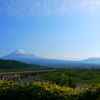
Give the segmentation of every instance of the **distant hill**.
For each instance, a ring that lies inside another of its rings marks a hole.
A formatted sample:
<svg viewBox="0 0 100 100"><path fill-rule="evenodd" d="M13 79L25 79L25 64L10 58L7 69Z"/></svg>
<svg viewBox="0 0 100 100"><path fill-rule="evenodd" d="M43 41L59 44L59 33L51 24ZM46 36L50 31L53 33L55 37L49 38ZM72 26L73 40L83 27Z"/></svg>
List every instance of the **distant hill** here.
<svg viewBox="0 0 100 100"><path fill-rule="evenodd" d="M41 66L40 65L31 65L31 64L26 64L18 61L14 61L14 60L2 60L2 59L0 59L0 69L38 69L38 68L41 68ZM43 67L43 66L42 67Z"/></svg>
<svg viewBox="0 0 100 100"><path fill-rule="evenodd" d="M100 58L89 58L83 61L85 63L97 64L100 64Z"/></svg>
<svg viewBox="0 0 100 100"><path fill-rule="evenodd" d="M34 64L29 64L23 63L19 61L11 60L6 60L0 59L0 69L16 69L21 70L19 69L24 70L32 70L36 69L34 70L39 69L54 68L100 68L100 64L91 63L93 64L89 63L86 63L86 60L85 62L84 60L85 63L83 63L83 60L82 62L75 62L77 63L73 62L75 63L69 61L69 62L64 63L63 61L62 61L58 63L54 64L55 62L55 59L54 61L53 59L54 63L52 61L53 64L50 64L49 66L49 64L46 66ZM58 59L57 62L59 61Z"/></svg>

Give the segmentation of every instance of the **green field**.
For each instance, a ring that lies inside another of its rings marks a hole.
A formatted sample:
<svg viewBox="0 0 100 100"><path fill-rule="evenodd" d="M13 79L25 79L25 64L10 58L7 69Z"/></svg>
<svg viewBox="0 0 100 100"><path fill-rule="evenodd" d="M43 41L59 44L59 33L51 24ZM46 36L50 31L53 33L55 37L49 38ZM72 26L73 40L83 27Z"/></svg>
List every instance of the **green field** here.
<svg viewBox="0 0 100 100"><path fill-rule="evenodd" d="M52 82L58 84L65 85L69 82L67 81L71 81L76 84L84 83L85 84L92 84L96 83L94 84L100 83L100 69L84 69L75 68L71 69L62 69L55 71L57 72L52 72L40 73L40 77L43 79L48 80Z"/></svg>
<svg viewBox="0 0 100 100"><path fill-rule="evenodd" d="M36 77L39 82L39 80L41 81L48 82L60 85L61 86L69 86L74 88L81 85L87 85L87 86L91 84L100 84L100 69L87 69L73 68L69 69L71 68L68 68L64 69L43 69L39 70L41 69L34 70L36 69L32 70L28 70L24 71L26 70L10 69L0 69L1 74L3 72L5 72L5 74L8 72L15 72L15 74L18 74L17 72L22 72L20 73L19 74L19 76L25 78L27 77L27 80L30 75L31 77L34 81L34 77L36 80ZM20 78L20 81L24 81L22 80L24 79Z"/></svg>
<svg viewBox="0 0 100 100"><path fill-rule="evenodd" d="M100 69L90 68L49 68L44 68L46 67L41 68L41 66L37 65L30 65L14 61L5 61L1 60L0 65L0 100L100 100Z"/></svg>

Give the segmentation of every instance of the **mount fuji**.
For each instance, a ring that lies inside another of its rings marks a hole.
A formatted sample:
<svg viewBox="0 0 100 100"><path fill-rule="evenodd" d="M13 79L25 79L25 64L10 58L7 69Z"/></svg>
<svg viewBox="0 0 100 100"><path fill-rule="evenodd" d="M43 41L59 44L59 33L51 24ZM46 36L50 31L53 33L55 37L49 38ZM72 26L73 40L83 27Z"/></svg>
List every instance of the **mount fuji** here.
<svg viewBox="0 0 100 100"><path fill-rule="evenodd" d="M1 59L8 60L14 60L23 62L28 63L30 63L34 60L43 59L41 58L36 56L22 49L19 49L10 54L3 57L1 57Z"/></svg>
<svg viewBox="0 0 100 100"><path fill-rule="evenodd" d="M47 66L52 67L50 66L55 67L67 67L65 66L69 67L67 66L71 67L75 66L74 67L76 66L77 67L87 66L86 67L91 64L95 65L93 64L99 64L100 66L100 59L98 58L92 59L88 59L80 61L70 61L62 60L52 59L39 57L30 53L25 50L21 49L19 49L10 54L0 58L0 59L7 60L14 60L29 64L35 64Z"/></svg>
<svg viewBox="0 0 100 100"><path fill-rule="evenodd" d="M34 64L45 65L64 65L70 63L74 63L72 61L59 60L55 59L51 59L39 57L30 53L25 50L21 49L19 49L10 54L0 58L0 59L7 60L14 60L26 63L30 64ZM74 61L75 64L77 62Z"/></svg>

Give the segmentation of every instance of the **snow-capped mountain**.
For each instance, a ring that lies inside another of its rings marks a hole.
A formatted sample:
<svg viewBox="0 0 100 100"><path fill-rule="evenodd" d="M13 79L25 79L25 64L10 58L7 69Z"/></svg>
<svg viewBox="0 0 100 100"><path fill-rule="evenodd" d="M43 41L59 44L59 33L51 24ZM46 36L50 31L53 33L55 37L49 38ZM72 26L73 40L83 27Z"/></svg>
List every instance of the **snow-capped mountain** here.
<svg viewBox="0 0 100 100"><path fill-rule="evenodd" d="M19 49L15 51L14 54L20 54L25 55L29 55L30 53L22 49Z"/></svg>
<svg viewBox="0 0 100 100"><path fill-rule="evenodd" d="M19 49L14 52L6 56L0 58L2 59L11 60L15 60L24 62L35 59L41 59L41 58L34 55L30 53L25 50L21 49Z"/></svg>
<svg viewBox="0 0 100 100"><path fill-rule="evenodd" d="M100 59L96 58L97 59L88 59L80 61L68 61L64 60L50 59L39 57L30 53L25 50L21 49L19 49L14 52L6 56L0 58L0 59L7 60L14 60L26 63L31 64L46 65L44 66L48 65L46 66L58 67L65 66L69 67L67 66L71 67L75 66L74 67L86 66L87 68L88 64L93 64L94 61L97 65L98 61L100 65Z"/></svg>
<svg viewBox="0 0 100 100"><path fill-rule="evenodd" d="M2 57L1 58L1 59L8 60L13 60L20 61L25 63L34 64L47 65L60 65L64 64L69 63L69 61L59 60L53 59L49 59L36 56L30 53L25 50L21 49L19 49L14 52L6 56Z"/></svg>

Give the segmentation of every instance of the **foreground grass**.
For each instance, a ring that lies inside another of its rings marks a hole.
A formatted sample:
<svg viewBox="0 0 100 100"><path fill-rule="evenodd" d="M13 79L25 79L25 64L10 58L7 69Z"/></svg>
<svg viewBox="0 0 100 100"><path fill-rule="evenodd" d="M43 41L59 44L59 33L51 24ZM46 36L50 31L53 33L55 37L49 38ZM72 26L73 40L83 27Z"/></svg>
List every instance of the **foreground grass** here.
<svg viewBox="0 0 100 100"><path fill-rule="evenodd" d="M19 84L11 81L2 81L1 79L0 84L0 100L100 100L100 85L93 85L91 86L87 89L83 90L79 89L75 89L65 86L60 86L55 84L51 84L47 82L36 82L24 84L23 83Z"/></svg>

